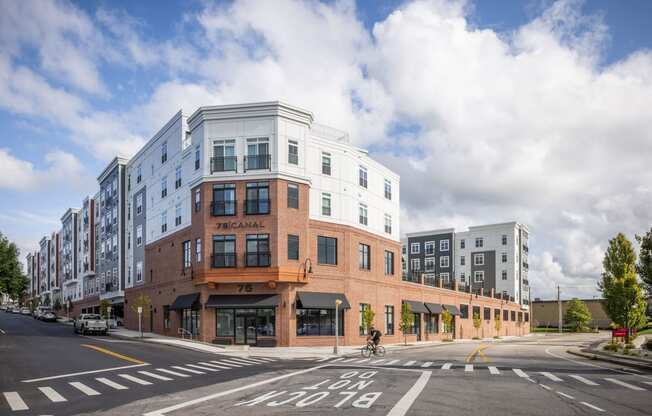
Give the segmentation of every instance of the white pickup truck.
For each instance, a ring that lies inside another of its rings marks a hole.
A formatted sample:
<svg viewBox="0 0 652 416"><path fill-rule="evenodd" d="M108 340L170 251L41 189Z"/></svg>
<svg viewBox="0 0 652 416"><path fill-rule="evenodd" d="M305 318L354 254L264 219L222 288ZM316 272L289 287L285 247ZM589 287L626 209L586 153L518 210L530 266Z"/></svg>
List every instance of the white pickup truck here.
<svg viewBox="0 0 652 416"><path fill-rule="evenodd" d="M80 333L84 335L88 333L98 333L104 335L108 334L108 325L107 321L103 319L97 314L81 314L75 320L73 325L75 333Z"/></svg>

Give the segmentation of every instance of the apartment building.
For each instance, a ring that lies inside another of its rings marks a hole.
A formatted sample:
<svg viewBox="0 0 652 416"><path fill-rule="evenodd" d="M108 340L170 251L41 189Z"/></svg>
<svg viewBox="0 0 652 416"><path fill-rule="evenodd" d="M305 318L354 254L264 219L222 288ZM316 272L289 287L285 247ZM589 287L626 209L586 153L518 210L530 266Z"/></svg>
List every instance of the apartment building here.
<svg viewBox="0 0 652 416"><path fill-rule="evenodd" d="M28 298L31 300L35 299L37 295L38 280L38 272L37 274L38 266L38 253L31 252L26 255L26 263L27 267L26 271L26 275L29 281L29 294Z"/></svg>
<svg viewBox="0 0 652 416"><path fill-rule="evenodd" d="M46 298L51 300L50 293L50 248L51 240L46 236L40 240L39 245L40 249L38 253L39 262L38 273L38 287L41 300L43 302Z"/></svg>
<svg viewBox="0 0 652 416"><path fill-rule="evenodd" d="M80 299L96 294L99 289L95 274L95 210L95 199L87 195L82 202L80 213L80 219L78 224L77 261L77 275L79 280L78 287L80 295Z"/></svg>
<svg viewBox="0 0 652 416"><path fill-rule="evenodd" d="M81 294L79 289L77 264L78 252L78 243L79 209L71 208L64 213L61 219L62 227L61 232L60 263L59 267L62 284L62 300L65 302L69 300L74 301L81 299Z"/></svg>

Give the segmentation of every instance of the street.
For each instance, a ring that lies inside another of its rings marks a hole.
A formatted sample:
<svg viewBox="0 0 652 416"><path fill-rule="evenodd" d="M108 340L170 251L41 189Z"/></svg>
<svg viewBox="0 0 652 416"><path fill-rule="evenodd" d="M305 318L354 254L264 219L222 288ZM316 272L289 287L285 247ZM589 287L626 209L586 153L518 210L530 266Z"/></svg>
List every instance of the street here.
<svg viewBox="0 0 652 416"><path fill-rule="evenodd" d="M109 337L84 337L73 334L71 326L39 322L30 317L3 313L0 317L0 363L2 370L0 381L0 415L35 414L66 415L76 414L157 416L190 414L197 415L344 414L387 415L572 415L581 414L652 415L652 373L575 357L565 352L567 348L595 341L601 335L538 335L498 342L455 342L389 352L384 358L343 357L327 359L293 360L209 354L171 347Z"/></svg>

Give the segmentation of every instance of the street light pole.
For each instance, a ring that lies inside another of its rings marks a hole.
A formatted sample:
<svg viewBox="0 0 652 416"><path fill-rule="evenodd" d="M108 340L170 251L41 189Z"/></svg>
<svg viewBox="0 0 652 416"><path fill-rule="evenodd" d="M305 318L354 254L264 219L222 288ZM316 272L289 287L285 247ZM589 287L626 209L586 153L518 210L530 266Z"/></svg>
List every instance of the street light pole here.
<svg viewBox="0 0 652 416"><path fill-rule="evenodd" d="M335 341L334 354L338 356L339 350L339 318L338 314L339 306L342 302L340 299L336 299L335 302Z"/></svg>
<svg viewBox="0 0 652 416"><path fill-rule="evenodd" d="M558 302L558 330L561 335L562 331L562 306L560 296L560 287L559 285L557 286L558 292L557 300Z"/></svg>

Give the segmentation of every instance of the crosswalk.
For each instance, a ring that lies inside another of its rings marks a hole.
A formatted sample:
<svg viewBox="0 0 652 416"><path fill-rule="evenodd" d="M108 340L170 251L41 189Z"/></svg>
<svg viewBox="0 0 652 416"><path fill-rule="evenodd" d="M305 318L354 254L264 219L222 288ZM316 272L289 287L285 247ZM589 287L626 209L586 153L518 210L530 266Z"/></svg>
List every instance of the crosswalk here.
<svg viewBox="0 0 652 416"><path fill-rule="evenodd" d="M231 357L179 365L172 365L166 368L160 367L135 370L131 373L124 372L116 373L108 373L102 377L91 378L90 380L75 380L64 383L63 387L38 385L34 387L38 394L32 394L32 390L1 392L0 397L0 414L4 414L7 407L13 412L28 410L41 403L64 403L79 397L94 396L100 396L117 390L119 391L141 386L150 386L156 383L161 383L230 370L236 368L258 365L278 361L274 358L259 357L235 358ZM78 393L73 397L74 392Z"/></svg>

